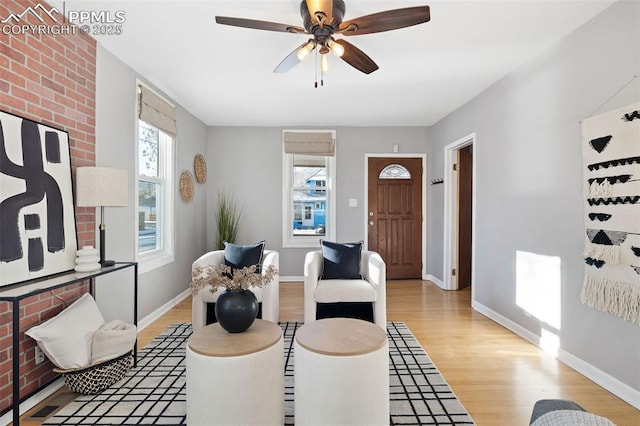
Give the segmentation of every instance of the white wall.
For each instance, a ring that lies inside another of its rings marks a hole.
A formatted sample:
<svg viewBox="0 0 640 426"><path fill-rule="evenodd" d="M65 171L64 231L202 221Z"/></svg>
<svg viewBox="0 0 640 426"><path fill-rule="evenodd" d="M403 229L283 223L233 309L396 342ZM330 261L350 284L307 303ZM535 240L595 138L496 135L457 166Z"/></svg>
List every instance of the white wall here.
<svg viewBox="0 0 640 426"><path fill-rule="evenodd" d="M213 248L215 241L215 211L218 189L224 189L233 192L239 204L245 206L238 238L238 243L253 243L265 238L268 248L280 251L280 276L299 277L303 275L304 254L308 251L320 248L294 249L282 247L282 127L210 127L208 137L207 160L212 180L207 185L207 248ZM364 174L366 153L392 153L393 144L399 144L400 153L425 153L427 149L427 127L336 127L337 149L337 190L336 194L337 214L337 240L342 242L364 240ZM349 207L347 201L352 198L358 199L358 208Z"/></svg>
<svg viewBox="0 0 640 426"><path fill-rule="evenodd" d="M128 170L129 198L127 207L106 209L107 258L122 261L136 260L135 245L135 223L137 216L135 210L134 189L138 179L135 174L136 146L136 79L145 79L98 44L96 104L96 165L120 168ZM204 185L196 184L195 200L190 205L182 202L177 184L175 190L176 209L175 232L175 257L173 262L139 276L139 304L138 319L143 318L173 299L177 295L188 289L191 275L191 263L205 251L206 209L206 193ZM106 319L117 318L132 322L133 296L132 271L125 270L100 278L96 290L96 297ZM193 171L195 154L205 152L207 133L205 125L177 104L176 168L175 173L176 179L183 170Z"/></svg>
<svg viewBox="0 0 640 426"><path fill-rule="evenodd" d="M580 120L594 112L599 113L640 100L640 78L599 108L603 103L640 72L640 2L620 1L564 39L548 51L505 78L431 128L433 174L442 175L443 147L473 132L478 135L474 150L477 163L476 259L475 302L538 337L549 326L517 305L516 252L521 251L559 258L561 263L561 357L593 370L591 375L612 379L614 386L640 401L640 330L634 324L581 305L580 298L584 269L582 252L584 245L582 166ZM429 273L442 279L442 231L443 193L432 191L429 208L430 252Z"/></svg>
<svg viewBox="0 0 640 426"><path fill-rule="evenodd" d="M475 131L477 135L477 240L475 303L532 335L540 335L545 325L516 304L515 259L517 250L560 258L562 320L559 333L563 358L576 360L600 377L607 376L618 389L628 387L636 398L640 388L640 335L637 326L581 305L579 298L583 275L582 171L579 121L597 108L634 75L640 75L640 2L620 1L556 45L546 53L517 70L431 128L373 128L337 127L338 149L337 189L338 241L364 240L364 153L391 153L393 143L399 143L401 153L428 153L427 180L443 176L443 146ZM145 316L188 287L191 261L213 246L215 231L214 214L218 188L231 189L245 209L238 240L241 244L265 239L269 248L279 250L282 276L301 276L305 249L283 249L281 238L282 180L281 128L241 127L207 127L179 107L178 173L183 169L192 169L193 155L205 151L210 175L205 186L197 185L196 201L186 206L178 198L176 262L140 277L140 318ZM135 137L135 72L99 47L97 90L97 164L133 169L134 154L128 155ZM129 207L107 211L108 256L124 261L134 258L134 215L132 193ZM428 186L428 273L442 279L443 185ZM111 315L126 318L131 309L121 301L130 289L129 276L123 276L98 293L99 302ZM598 113L640 99L640 79L612 99ZM348 198L359 199L359 208L348 208Z"/></svg>

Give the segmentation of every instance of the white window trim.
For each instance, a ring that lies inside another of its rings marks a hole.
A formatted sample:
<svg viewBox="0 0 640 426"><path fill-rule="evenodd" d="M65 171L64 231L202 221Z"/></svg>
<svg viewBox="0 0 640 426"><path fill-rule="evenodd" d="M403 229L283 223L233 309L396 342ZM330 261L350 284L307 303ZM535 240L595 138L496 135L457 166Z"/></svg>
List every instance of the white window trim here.
<svg viewBox="0 0 640 426"><path fill-rule="evenodd" d="M168 150L160 150L161 157L158 162L163 166L164 177L162 199L164 206L161 234L162 242L162 248L153 250L143 253L139 253L138 238L139 227L138 218L139 182L140 178L139 161L138 155L139 151L139 124L138 111L139 107L136 95L136 126L135 149L136 156L135 171L136 176L134 194L136 205L134 212L135 234L135 255L139 264L138 269L139 274L144 274L158 268L171 263L175 260L174 250L175 244L175 213L176 209L174 192L176 149L176 138L161 131L161 135L164 135L170 139L170 146ZM161 95L154 91L154 93L173 106L173 104ZM163 156L168 154L172 157L167 161ZM141 81L137 81L137 86L144 85ZM154 90L145 85L148 90ZM150 182L155 179L149 178Z"/></svg>
<svg viewBox="0 0 640 426"><path fill-rule="evenodd" d="M282 244L283 248L320 248L320 240L324 240L336 241L336 191L336 155L326 157L327 177L326 188L328 192L326 207L326 216L327 222L324 236L294 236L292 224L293 222L292 193L291 193L293 162L293 154L287 154L284 150L284 143L283 146L283 195L282 199L283 201ZM304 132L330 132L327 130L304 130ZM331 131L335 141L335 131Z"/></svg>

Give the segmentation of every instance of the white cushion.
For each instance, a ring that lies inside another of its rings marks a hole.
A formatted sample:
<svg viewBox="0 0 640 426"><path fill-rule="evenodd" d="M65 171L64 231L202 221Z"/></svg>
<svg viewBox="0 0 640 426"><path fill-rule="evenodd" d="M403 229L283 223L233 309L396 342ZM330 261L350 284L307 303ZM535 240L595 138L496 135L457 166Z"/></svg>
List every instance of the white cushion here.
<svg viewBox="0 0 640 426"><path fill-rule="evenodd" d="M53 364L62 369L80 368L89 365L91 361L91 347L94 334L105 322L92 296L86 293L71 305L54 317L39 325L29 329L26 334L35 340L43 352Z"/></svg>
<svg viewBox="0 0 640 426"><path fill-rule="evenodd" d="M340 280L342 279L332 279L330 280L319 280L317 286L314 291L314 298L317 303L357 302L375 302L377 294L373 286L368 282L364 280L352 279Z"/></svg>

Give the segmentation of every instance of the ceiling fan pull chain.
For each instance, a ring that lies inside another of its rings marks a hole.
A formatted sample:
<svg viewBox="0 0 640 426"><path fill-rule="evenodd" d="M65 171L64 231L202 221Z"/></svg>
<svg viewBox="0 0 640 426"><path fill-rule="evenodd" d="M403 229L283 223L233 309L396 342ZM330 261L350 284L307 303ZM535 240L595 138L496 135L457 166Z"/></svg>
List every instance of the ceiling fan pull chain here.
<svg viewBox="0 0 640 426"><path fill-rule="evenodd" d="M314 88L318 88L318 49L315 49L315 79Z"/></svg>

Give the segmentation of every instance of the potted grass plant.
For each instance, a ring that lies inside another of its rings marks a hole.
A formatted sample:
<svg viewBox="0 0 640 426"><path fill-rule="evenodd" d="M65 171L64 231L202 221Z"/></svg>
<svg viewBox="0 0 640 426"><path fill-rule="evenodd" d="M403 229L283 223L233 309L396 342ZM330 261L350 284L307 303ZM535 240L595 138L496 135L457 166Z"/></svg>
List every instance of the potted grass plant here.
<svg viewBox="0 0 640 426"><path fill-rule="evenodd" d="M218 191L218 205L216 215L217 231L216 242L216 246L218 250L224 249L224 241L234 243L237 236L240 221L242 214L242 209L238 208L233 195L225 191Z"/></svg>

